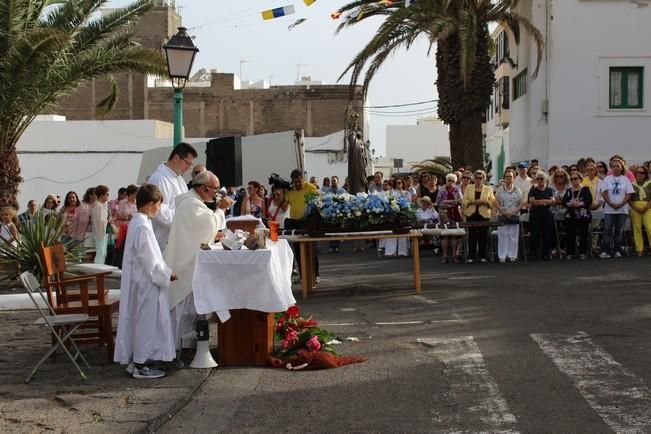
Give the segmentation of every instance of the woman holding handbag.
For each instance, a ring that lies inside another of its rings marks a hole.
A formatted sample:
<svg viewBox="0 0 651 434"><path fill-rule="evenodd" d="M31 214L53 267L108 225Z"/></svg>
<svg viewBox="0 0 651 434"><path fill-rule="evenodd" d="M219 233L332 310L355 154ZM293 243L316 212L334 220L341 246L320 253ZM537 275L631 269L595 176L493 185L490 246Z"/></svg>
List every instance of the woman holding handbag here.
<svg viewBox="0 0 651 434"><path fill-rule="evenodd" d="M593 199L589 187L582 185L582 176L577 170L570 175L571 186L567 190L562 200L562 204L566 209L565 219L567 228L567 254L566 259L571 260L575 252L578 237L579 251L580 259L583 260L587 258L589 227L592 220L591 207Z"/></svg>
<svg viewBox="0 0 651 434"><path fill-rule="evenodd" d="M487 174L482 170L477 170L474 174L475 183L467 187L463 195L463 202L464 214L468 222L486 222L490 220L491 214L491 210L494 200L494 195L492 189L483 183ZM483 263L488 262L487 257L488 226L469 227L468 246L468 256L467 263L473 263L478 259Z"/></svg>
<svg viewBox="0 0 651 434"><path fill-rule="evenodd" d="M446 184L444 188L439 189L436 202L439 210L439 216L442 223L449 225L455 225L461 221L461 214L459 209L462 199L461 191L456 187L457 177L455 174L451 173L446 176ZM459 237L454 235L446 235L442 234L440 238L443 256L442 261L443 264L448 263L448 245L451 245L452 258L455 263L460 262L456 255Z"/></svg>
<svg viewBox="0 0 651 434"><path fill-rule="evenodd" d="M520 210L526 202L523 198L521 190L516 186L514 182L517 173L512 169L507 169L503 174L504 183L497 188L494 205L498 213L498 220L502 225L497 227L498 239L498 258L501 263L508 261L515 262L518 258L518 252L520 220Z"/></svg>

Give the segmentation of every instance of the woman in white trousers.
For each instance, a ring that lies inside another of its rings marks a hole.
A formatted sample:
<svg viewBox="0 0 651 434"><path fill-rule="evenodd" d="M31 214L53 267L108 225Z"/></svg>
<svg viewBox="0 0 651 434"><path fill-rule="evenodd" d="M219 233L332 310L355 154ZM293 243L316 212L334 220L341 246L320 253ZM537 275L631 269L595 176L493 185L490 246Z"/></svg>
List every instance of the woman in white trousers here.
<svg viewBox="0 0 651 434"><path fill-rule="evenodd" d="M498 221L503 224L497 228L498 236L498 255L499 261L503 263L508 260L513 262L518 260L519 231L520 227L519 221L520 211L525 202L520 189L513 184L516 176L515 170L507 169L504 174L504 181L503 185L499 186L496 192L494 205L498 212Z"/></svg>

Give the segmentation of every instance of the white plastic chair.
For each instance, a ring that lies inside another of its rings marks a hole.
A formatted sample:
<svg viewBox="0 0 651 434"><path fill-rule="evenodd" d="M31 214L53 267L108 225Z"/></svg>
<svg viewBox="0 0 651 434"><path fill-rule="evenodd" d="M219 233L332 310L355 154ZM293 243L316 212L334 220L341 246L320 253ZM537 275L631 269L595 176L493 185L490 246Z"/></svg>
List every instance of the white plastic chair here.
<svg viewBox="0 0 651 434"><path fill-rule="evenodd" d="M88 321L89 317L87 314L57 314L41 290L40 284L34 275L30 272L24 272L19 276L19 280L27 292L42 317L34 322L38 325L46 325L50 330L56 341L43 357L39 361L33 369L25 381L25 383L29 383L40 366L60 347L61 347L78 370L83 380L87 379L85 374L77 363L76 359L80 358L89 369L90 366L71 337L74 332L78 329L80 325ZM35 295L36 292L40 297L40 302ZM48 309L43 308L43 303ZM71 354L71 348L75 355Z"/></svg>

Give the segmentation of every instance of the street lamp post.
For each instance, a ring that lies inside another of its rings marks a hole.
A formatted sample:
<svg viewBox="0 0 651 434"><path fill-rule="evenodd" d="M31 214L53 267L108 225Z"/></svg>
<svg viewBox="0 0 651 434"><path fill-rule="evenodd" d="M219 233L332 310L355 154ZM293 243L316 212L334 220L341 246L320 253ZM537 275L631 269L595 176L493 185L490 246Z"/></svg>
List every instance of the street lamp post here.
<svg viewBox="0 0 651 434"><path fill-rule="evenodd" d="M192 67L196 54L199 50L194 44L185 27L179 27L177 33L171 37L169 41L162 46L166 53L168 71L174 90L174 109L173 114L174 130L173 145L174 147L183 141L183 90L191 73Z"/></svg>

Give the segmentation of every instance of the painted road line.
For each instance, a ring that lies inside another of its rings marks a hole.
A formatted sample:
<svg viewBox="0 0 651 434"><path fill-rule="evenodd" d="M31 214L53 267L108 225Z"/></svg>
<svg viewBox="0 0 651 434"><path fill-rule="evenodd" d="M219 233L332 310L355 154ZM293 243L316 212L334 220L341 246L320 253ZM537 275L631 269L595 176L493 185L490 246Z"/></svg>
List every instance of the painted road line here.
<svg viewBox="0 0 651 434"><path fill-rule="evenodd" d="M413 298L419 301L421 301L428 304L438 304L438 301L428 299L422 296L413 296Z"/></svg>
<svg viewBox="0 0 651 434"><path fill-rule="evenodd" d="M423 324L426 322L424 321L398 321L396 322L376 322L375 325L416 325Z"/></svg>
<svg viewBox="0 0 651 434"><path fill-rule="evenodd" d="M323 323L319 322L319 325L322 326L365 326L369 324L363 323Z"/></svg>
<svg viewBox="0 0 651 434"><path fill-rule="evenodd" d="M643 381L621 365L604 349L594 343L586 333L579 332L573 335L561 334L535 334L531 335L546 355L550 357L559 370L569 377L576 388L597 414L617 433L628 432L651 432L651 390Z"/></svg>
<svg viewBox="0 0 651 434"><path fill-rule="evenodd" d="M371 323L348 323L340 322L342 323L332 322L329 323L325 322L320 322L319 325L324 326L368 326L372 325L379 326L393 326L412 325L433 324L453 322L463 322L463 320L458 318L453 319L431 320L398 321L390 321Z"/></svg>
<svg viewBox="0 0 651 434"><path fill-rule="evenodd" d="M480 432L516 432L516 418L511 412L507 403L500 393L497 383L489 373L479 348L472 336L452 338L422 338L417 341L426 346L428 353L441 361L444 365L444 375L449 385L450 390L448 394L458 408L454 420L441 421L450 424L461 424L465 426L480 427Z"/></svg>
<svg viewBox="0 0 651 434"><path fill-rule="evenodd" d="M480 275L471 276L473 275L450 276L446 278L449 280L474 280L491 278L495 278L497 276L492 275L488 275L480 274Z"/></svg>

